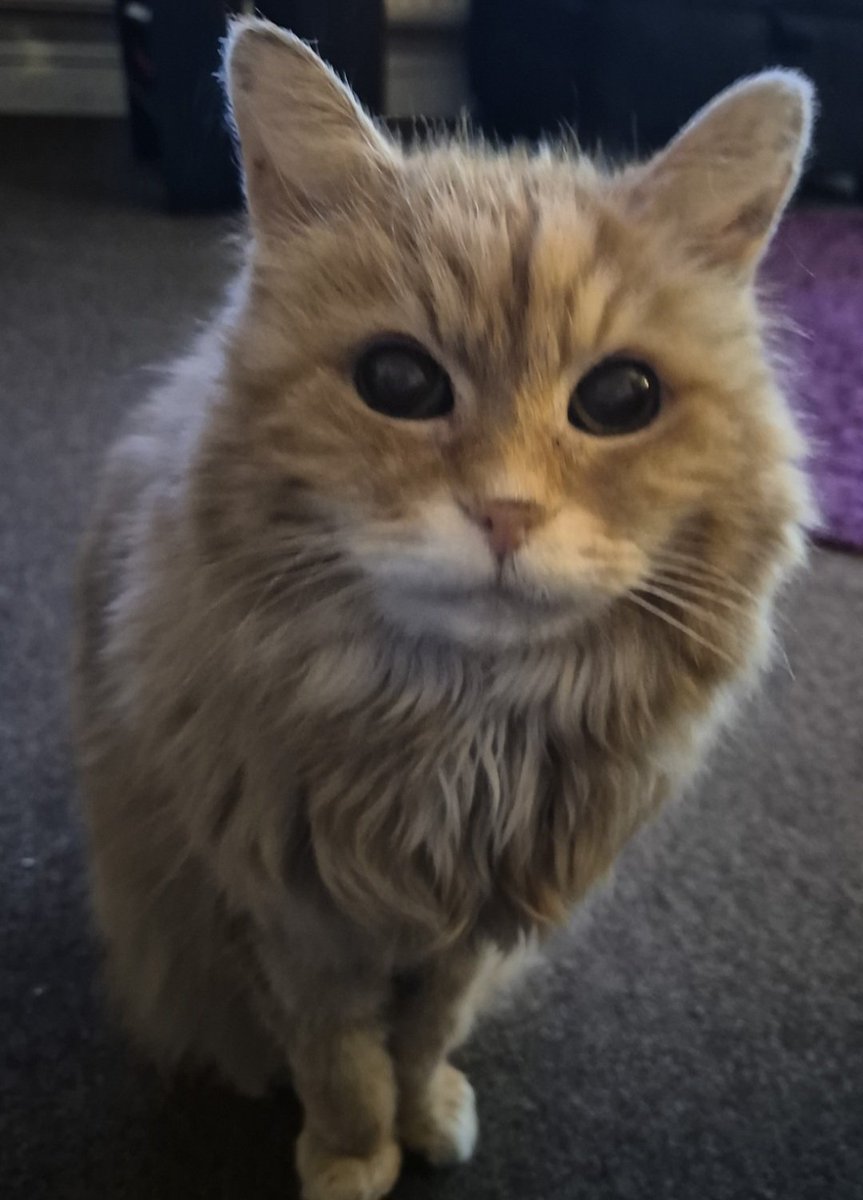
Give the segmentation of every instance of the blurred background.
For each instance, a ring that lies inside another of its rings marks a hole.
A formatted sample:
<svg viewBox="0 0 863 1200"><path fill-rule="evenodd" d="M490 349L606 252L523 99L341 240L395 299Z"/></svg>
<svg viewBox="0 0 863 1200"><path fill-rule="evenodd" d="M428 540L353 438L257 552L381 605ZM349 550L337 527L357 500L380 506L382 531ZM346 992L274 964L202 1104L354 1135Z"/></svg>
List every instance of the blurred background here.
<svg viewBox="0 0 863 1200"><path fill-rule="evenodd" d="M613 883L559 939L514 1005L498 1009L461 1055L478 1088L482 1132L476 1160L456 1173L435 1175L409 1162L395 1200L863 1200L863 422L863 0L262 0L258 10L315 42L371 108L407 134L468 112L479 129L504 140L554 135L564 124L612 156L656 148L721 87L763 66L799 66L815 81L822 101L815 146L800 197L779 231L759 284L782 321L792 400L807 436L817 501L810 566L785 599L774 669L694 793L625 851ZM216 74L228 8L218 0L0 0L0 1195L38 1200L286 1200L297 1195L291 1156L300 1116L290 1095L245 1102L208 1081L167 1082L134 1056L106 1003L87 909L84 849L69 748L66 688L73 562L103 453L128 413L218 304L237 260L240 191Z"/></svg>
<svg viewBox="0 0 863 1200"><path fill-rule="evenodd" d="M564 123L575 128L586 147L601 145L613 154L654 148L667 139L698 106L734 79L771 64L800 67L816 82L822 103L817 151L810 165L810 183L842 197L859 194L863 172L860 114L863 109L863 7L858 0L473 0L269 0L256 9L315 43L375 112L393 118L452 118L467 109L485 131L506 138L553 135ZM235 0L0 0L0 114L127 120L135 155L158 164L167 205L191 209L230 203L237 198L217 81L218 45L228 14L255 7Z"/></svg>

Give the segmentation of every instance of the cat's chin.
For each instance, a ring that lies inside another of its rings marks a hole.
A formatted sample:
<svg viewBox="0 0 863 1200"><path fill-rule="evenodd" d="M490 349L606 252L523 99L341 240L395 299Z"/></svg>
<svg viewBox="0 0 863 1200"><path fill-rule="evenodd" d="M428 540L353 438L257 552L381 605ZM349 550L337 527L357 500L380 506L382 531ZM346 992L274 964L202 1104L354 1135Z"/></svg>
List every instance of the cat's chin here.
<svg viewBox="0 0 863 1200"><path fill-rule="evenodd" d="M434 636L468 646L487 648L502 648L557 641L566 638L595 610L595 603L579 603L576 598L536 598L526 594L494 588L425 590L418 588L390 586L378 592L378 605L386 621L410 636Z"/></svg>

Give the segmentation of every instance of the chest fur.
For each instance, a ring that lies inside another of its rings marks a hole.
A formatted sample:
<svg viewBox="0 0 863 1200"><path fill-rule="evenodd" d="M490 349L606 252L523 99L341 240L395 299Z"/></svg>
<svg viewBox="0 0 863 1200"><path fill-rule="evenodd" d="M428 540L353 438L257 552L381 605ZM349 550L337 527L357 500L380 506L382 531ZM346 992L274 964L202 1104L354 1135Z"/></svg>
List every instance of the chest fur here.
<svg viewBox="0 0 863 1200"><path fill-rule="evenodd" d="M555 924L608 866L622 844L655 805L662 783L661 774L640 757L625 759L600 746L582 730L555 731L543 709L493 709L439 716L436 726L398 732L371 729L359 722L329 736L330 753L320 752L309 766L308 822L317 868L325 885L340 907L365 926L410 926L434 938L452 938L477 930L506 944L524 930Z"/></svg>

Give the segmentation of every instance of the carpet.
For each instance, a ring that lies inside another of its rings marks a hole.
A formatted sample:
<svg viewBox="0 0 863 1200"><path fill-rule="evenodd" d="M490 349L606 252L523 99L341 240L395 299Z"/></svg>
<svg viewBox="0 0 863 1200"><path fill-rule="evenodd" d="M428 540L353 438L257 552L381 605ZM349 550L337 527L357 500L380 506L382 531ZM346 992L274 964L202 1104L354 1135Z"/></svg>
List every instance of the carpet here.
<svg viewBox="0 0 863 1200"><path fill-rule="evenodd" d="M394 1195L400 1200L862 1200L863 1187L863 560L819 549L785 600L777 665L691 795L629 846L611 884L565 932L516 1000L488 1018L460 1056L478 1090L482 1137L473 1163L439 1175L411 1161ZM147 183L132 181L121 131L94 123L0 122L0 936L0 1195L13 1200L296 1200L291 1150L300 1115L290 1095L249 1103L203 1081L171 1086L135 1057L105 1004L86 904L83 839L70 764L66 696L71 567L99 460L119 424L149 382L149 366L180 350L219 295L229 268L231 219L172 219L147 206Z"/></svg>
<svg viewBox="0 0 863 1200"><path fill-rule="evenodd" d="M797 374L792 389L799 417L811 449L810 468L820 514L814 532L824 539L863 550L863 210L834 208L809 208L792 213L780 228L765 274L779 307L795 324L799 335L788 346Z"/></svg>

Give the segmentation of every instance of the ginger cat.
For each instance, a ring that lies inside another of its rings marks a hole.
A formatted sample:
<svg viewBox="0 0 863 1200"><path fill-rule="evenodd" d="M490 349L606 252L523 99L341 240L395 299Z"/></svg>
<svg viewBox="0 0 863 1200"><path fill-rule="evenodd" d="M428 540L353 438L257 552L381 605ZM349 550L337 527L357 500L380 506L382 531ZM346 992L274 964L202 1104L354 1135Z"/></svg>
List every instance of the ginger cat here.
<svg viewBox="0 0 863 1200"><path fill-rule="evenodd" d="M754 270L798 177L809 134L812 90L802 77L778 70L741 82L710 104L652 161L612 171L561 149L499 151L462 140L405 151L370 121L346 88L305 44L263 21L240 20L229 38L225 68L245 173L251 233L246 261L224 310L113 450L83 560L76 680L80 756L91 835L93 893L114 983L136 1037L165 1063L211 1063L240 1089L256 1093L289 1069L306 1114L296 1157L307 1200L375 1200L394 1186L404 1145L440 1163L467 1159L477 1135L473 1090L446 1056L465 1034L491 971L526 939L552 929L609 868L622 845L693 772L714 729L767 654L775 589L800 556L807 495L798 464L801 448L767 354Z"/></svg>

